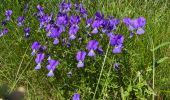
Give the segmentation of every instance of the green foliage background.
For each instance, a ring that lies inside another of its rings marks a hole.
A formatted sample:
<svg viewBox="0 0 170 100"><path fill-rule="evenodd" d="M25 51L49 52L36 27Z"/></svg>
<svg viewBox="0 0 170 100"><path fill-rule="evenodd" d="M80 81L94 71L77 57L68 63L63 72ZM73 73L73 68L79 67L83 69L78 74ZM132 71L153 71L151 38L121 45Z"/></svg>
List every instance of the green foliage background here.
<svg viewBox="0 0 170 100"><path fill-rule="evenodd" d="M85 45L89 39L82 35L85 30L82 23L81 30L78 34L85 38L83 45L76 45L78 41L73 42L73 47L70 49L60 46L50 45L50 49L48 49L53 55L54 58L59 59L61 63L55 73L56 76L52 78L47 77L46 74L48 72L45 68L46 63L43 64L45 67L38 71L34 70L35 65L34 58L30 56L31 51L30 47L33 41L39 41L44 45L46 41L45 36L45 30L38 31L39 24L37 19L33 15L36 10L36 4L41 3L45 8L45 12L49 14L52 10L56 15L58 11L58 5L62 2L58 0L0 0L0 20L4 19L4 11L8 9L13 9L12 21L9 22L7 26L9 33L3 37L0 38L0 85L5 85L9 87L8 93L21 86L25 87L26 91L26 99L29 100L39 99L48 100L46 99L59 100L70 99L72 95L76 92L80 93L83 100L89 100L96 99L94 100L133 99L151 99L153 94L159 99L170 99L170 48L170 4L169 0L81 0L83 1L72 0L69 2L76 3L82 3L88 10L90 16L92 16L99 10L106 15L111 15L121 19L125 17L135 18L142 16L146 18L147 22L145 29L146 31L144 35L135 37L131 39L127 39L129 33L123 24L119 25L118 30L114 33L121 33L126 36L125 47L128 52L125 52L119 55L112 54L111 49L108 45L109 43L107 38L101 39L97 36L91 37L99 40L105 51L108 51L107 55L101 55L91 59L88 57L85 63L86 67L83 69L77 69L76 66L75 54L78 49L85 49ZM26 14L26 21L23 27L19 27L16 25L17 17L23 14L24 7L28 2L29 8ZM31 35L30 39L25 39L23 29L25 27L31 27ZM117 61L121 63L121 69L117 72L113 69L113 64ZM73 75L70 79L67 76L67 72L72 71ZM2 96L3 98L4 93L0 93ZM155 84L153 84L153 76ZM0 30L3 28L0 25Z"/></svg>

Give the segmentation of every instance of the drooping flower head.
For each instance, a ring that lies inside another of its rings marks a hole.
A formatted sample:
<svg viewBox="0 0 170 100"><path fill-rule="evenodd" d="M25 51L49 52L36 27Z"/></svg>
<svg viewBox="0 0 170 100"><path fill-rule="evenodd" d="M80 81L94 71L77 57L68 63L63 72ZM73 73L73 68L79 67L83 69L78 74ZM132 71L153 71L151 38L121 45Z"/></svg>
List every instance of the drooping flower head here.
<svg viewBox="0 0 170 100"><path fill-rule="evenodd" d="M78 62L77 67L80 68L84 67L84 61L86 54L86 52L84 51L78 51L76 55L76 59Z"/></svg>
<svg viewBox="0 0 170 100"><path fill-rule="evenodd" d="M80 100L80 94L79 93L75 93L72 97L72 100Z"/></svg>
<svg viewBox="0 0 170 100"><path fill-rule="evenodd" d="M95 54L94 50L97 50L99 44L97 40L90 40L88 43L86 48L89 50L88 56L95 56Z"/></svg>
<svg viewBox="0 0 170 100"><path fill-rule="evenodd" d="M25 17L23 16L19 16L17 21L17 25L19 26L23 26L22 25L25 20Z"/></svg>
<svg viewBox="0 0 170 100"><path fill-rule="evenodd" d="M24 29L25 37L25 38L29 38L30 36L30 27L29 29L28 27Z"/></svg>
<svg viewBox="0 0 170 100"><path fill-rule="evenodd" d="M37 70L41 68L41 64L44 59L45 55L44 53L39 53L41 54L37 54L36 57L35 61L37 65L35 68Z"/></svg>
<svg viewBox="0 0 170 100"><path fill-rule="evenodd" d="M115 53L121 53L122 51L124 39L124 36L120 34L116 35L112 35L110 38L110 42L111 46L115 47L114 48L112 52Z"/></svg>
<svg viewBox="0 0 170 100"><path fill-rule="evenodd" d="M36 41L36 42L33 43L31 47L32 49L32 53L30 54L34 55L37 50L41 47L41 44L40 43Z"/></svg>
<svg viewBox="0 0 170 100"><path fill-rule="evenodd" d="M54 76L54 71L59 64L59 62L60 61L51 59L47 61L49 62L47 63L49 63L46 68L48 69L49 73L48 72L47 76Z"/></svg>
<svg viewBox="0 0 170 100"><path fill-rule="evenodd" d="M12 10L6 10L4 15L6 16L6 20L9 21L12 14Z"/></svg>

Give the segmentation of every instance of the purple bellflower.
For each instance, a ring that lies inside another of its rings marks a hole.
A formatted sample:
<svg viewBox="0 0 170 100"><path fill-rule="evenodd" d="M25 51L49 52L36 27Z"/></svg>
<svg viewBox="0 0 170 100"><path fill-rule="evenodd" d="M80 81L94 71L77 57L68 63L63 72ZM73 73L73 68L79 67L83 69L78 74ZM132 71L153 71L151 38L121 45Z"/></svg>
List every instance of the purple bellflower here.
<svg viewBox="0 0 170 100"><path fill-rule="evenodd" d="M47 75L47 76L51 76L49 77L54 76L54 71L59 64L59 62L60 61L51 59L47 61L49 62L49 63L46 68L50 71L49 72Z"/></svg>
<svg viewBox="0 0 170 100"><path fill-rule="evenodd" d="M114 53L121 53L122 51L124 39L124 36L119 34L120 35L112 35L110 38L110 42L111 46L113 46L114 47L112 51Z"/></svg>
<svg viewBox="0 0 170 100"><path fill-rule="evenodd" d="M72 100L80 100L80 94L78 93L74 93L73 97L72 95Z"/></svg>
<svg viewBox="0 0 170 100"><path fill-rule="evenodd" d="M41 64L45 56L45 54L43 53L39 54L37 54L36 57L35 61L37 65L35 68L35 70L41 69Z"/></svg>
<svg viewBox="0 0 170 100"><path fill-rule="evenodd" d="M22 26L23 22L24 24L25 18L24 16L19 16L17 21L17 25L20 26Z"/></svg>
<svg viewBox="0 0 170 100"><path fill-rule="evenodd" d="M38 42L34 42L31 47L32 49L32 53L30 54L35 55L36 51L39 50L40 46L41 48L41 44Z"/></svg>
<svg viewBox="0 0 170 100"><path fill-rule="evenodd" d="M90 40L88 43L86 48L89 50L88 56L90 56L91 57L96 55L94 51L95 50L97 50L99 44L98 41L94 40Z"/></svg>
<svg viewBox="0 0 170 100"><path fill-rule="evenodd" d="M78 51L76 55L76 59L78 62L77 67L80 68L84 67L84 61L86 54L86 52L84 51Z"/></svg>
<svg viewBox="0 0 170 100"><path fill-rule="evenodd" d="M30 27L29 29L28 27L24 29L25 37L25 38L29 38L30 36Z"/></svg>
<svg viewBox="0 0 170 100"><path fill-rule="evenodd" d="M4 15L6 16L6 21L9 21L12 14L12 10L6 10Z"/></svg>

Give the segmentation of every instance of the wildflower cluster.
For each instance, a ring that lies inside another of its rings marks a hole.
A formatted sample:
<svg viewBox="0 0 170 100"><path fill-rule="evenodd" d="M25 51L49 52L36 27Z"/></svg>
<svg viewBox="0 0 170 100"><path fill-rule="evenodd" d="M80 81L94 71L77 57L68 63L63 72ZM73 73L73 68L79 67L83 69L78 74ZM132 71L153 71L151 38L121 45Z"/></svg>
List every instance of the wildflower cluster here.
<svg viewBox="0 0 170 100"><path fill-rule="evenodd" d="M71 46L69 41L73 41L77 38L76 35L80 29L79 25L80 23L81 22L85 20L86 26L83 27L87 30L88 30L88 35L91 36L97 34L104 34L109 38L110 42L110 44L113 48L112 53L117 54L123 52L124 45L124 41L125 37L121 34L114 34L113 31L117 29L118 24L122 22L127 26L129 31L130 31L130 34L135 34L139 35L144 33L145 19L146 18L140 17L135 19L125 18L122 21L112 16L110 16L104 17L104 13L103 15L100 11L97 11L94 17L90 18L88 17L88 13L85 7L81 4L75 4L73 5L69 2L64 2L64 1L60 4L58 13L55 17L53 12L50 13L50 15L44 12L44 7L39 4L37 6L37 11L39 11L34 14L38 19L40 24L39 29L44 29L46 32L46 36L52 38L53 40L53 44L56 45L60 43L58 42L65 42L67 47ZM76 55L77 65L78 68L82 68L85 66L84 61L86 57L87 56L92 57L96 56L96 51L103 53L104 51L98 41L93 39L87 42L86 48L88 51L81 49L82 50L77 51ZM36 61L37 65L34 69L39 69L41 68L41 64L44 58L45 54L39 50L41 47L42 51L46 49L46 48L42 49L42 46L38 42L34 42L32 45L32 51L33 49L32 55L36 54ZM46 75L50 76L54 76L53 71L54 71L56 66L58 66L59 62L58 60L52 60L50 55L50 61L48 58L49 65L47 65L47 68L50 72ZM62 40L60 34L66 34L64 33L68 33L68 37L66 37ZM80 14L77 15L71 15L70 11L74 11ZM115 64L116 69L118 69L119 65L120 64ZM23 20L19 21L22 25ZM83 38L79 38L80 41Z"/></svg>
<svg viewBox="0 0 170 100"><path fill-rule="evenodd" d="M135 19L125 18L121 20L118 19L112 16L106 16L106 17L99 11L98 10L94 16L95 17L89 17L87 9L81 4L75 4L73 5L69 2L65 2L63 1L60 5L58 14L56 15L52 12L49 14L45 13L45 10L43 6L39 4L37 6L37 12L33 14L38 20L40 24L39 25L39 30L45 30L47 38L49 38L53 40L53 44L56 45L60 45L60 41L63 47L64 46L71 47L70 41L74 41L74 40L78 39L80 44L83 38L84 37L77 38L77 33L85 34L81 32L80 24L84 22L87 25L81 26L82 28L86 30L88 36L103 34L107 37L109 41L108 42L112 48L112 53L114 54L118 54L123 52L124 46L124 42L126 38L121 34L115 34L114 30L117 30L118 26L120 23L124 23L127 27L129 31L131 37L135 35L140 35L145 33L144 29L146 22L145 18L144 17L140 17ZM31 47L32 51L31 55L36 57L35 58L36 66L35 65L35 70L37 70L41 69L43 61L45 61L45 58L48 63L46 67L48 71L47 76L54 76L54 72L57 66L59 66L60 62L60 61L52 58L52 54L48 54L48 56L45 52L47 48L48 50L48 45L46 46L42 45L40 42L36 41L34 42L33 42ZM83 68L85 65L85 61L86 57L94 57L98 54L95 52L99 52L99 54L103 54L105 52L102 48L102 46L97 39L93 39L91 38L86 44L84 49L82 48L76 52L75 53L75 60L77 60L77 68ZM12 13L12 10L7 10L5 13L6 19L2 21L2 23L5 27L6 23L6 22L10 21ZM18 17L17 24L19 26L23 26L25 19L26 19L24 15ZM25 38L30 36L30 27L29 29L28 27L24 29L25 34ZM73 100L80 100L80 94L76 93L72 96ZM8 29L4 28L4 30L0 31L0 36L2 36L8 32ZM119 70L119 63L114 63L115 70ZM60 34L67 34L66 37L62 38ZM71 11L75 11L76 13L77 14L72 14ZM67 74L70 75L72 73L70 72ZM28 6L26 6L27 10ZM26 12L26 10L23 11Z"/></svg>

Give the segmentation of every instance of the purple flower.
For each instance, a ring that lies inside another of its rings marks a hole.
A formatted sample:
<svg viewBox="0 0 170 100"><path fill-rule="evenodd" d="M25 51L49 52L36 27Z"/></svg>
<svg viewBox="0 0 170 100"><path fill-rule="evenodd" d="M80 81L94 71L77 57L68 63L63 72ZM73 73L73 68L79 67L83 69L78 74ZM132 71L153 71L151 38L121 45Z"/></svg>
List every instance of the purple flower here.
<svg viewBox="0 0 170 100"><path fill-rule="evenodd" d="M76 33L77 33L79 29L78 25L72 25L69 30L69 33L70 37L68 37L72 40L74 40L76 37Z"/></svg>
<svg viewBox="0 0 170 100"><path fill-rule="evenodd" d="M144 28L146 23L146 19L143 17L138 17L140 18L132 19L128 18L124 18L123 21L129 28L127 29L131 31L136 30L136 34L141 35L139 34L144 34L144 32L145 32L143 28Z"/></svg>
<svg viewBox="0 0 170 100"><path fill-rule="evenodd" d="M119 63L115 63L114 66L114 68L117 72L119 69L120 64Z"/></svg>
<svg viewBox="0 0 170 100"><path fill-rule="evenodd" d="M111 46L113 46L114 47L112 51L114 53L121 53L122 51L124 39L124 35L123 37L120 33L119 35L112 35L110 38L110 42Z"/></svg>
<svg viewBox="0 0 170 100"><path fill-rule="evenodd" d="M53 44L58 44L59 43L59 39L61 32L62 34L62 29L59 27L55 27L51 29L51 35L50 35L54 40Z"/></svg>
<svg viewBox="0 0 170 100"><path fill-rule="evenodd" d="M39 53L43 53L47 48L46 46L41 46L38 50Z"/></svg>
<svg viewBox="0 0 170 100"><path fill-rule="evenodd" d="M67 3L63 0L59 7L61 13L67 13L71 10L72 6L70 2Z"/></svg>
<svg viewBox="0 0 170 100"><path fill-rule="evenodd" d="M37 6L37 10L40 11L44 11L44 7L42 7L39 3Z"/></svg>
<svg viewBox="0 0 170 100"><path fill-rule="evenodd" d="M90 40L88 43L86 48L89 50L88 56L92 56L90 57L95 56L95 54L94 50L97 50L99 44L98 41L94 40Z"/></svg>
<svg viewBox="0 0 170 100"><path fill-rule="evenodd" d="M100 45L97 49L97 51L99 54L103 54L104 52L104 51Z"/></svg>
<svg viewBox="0 0 170 100"><path fill-rule="evenodd" d="M78 93L74 93L73 97L72 95L72 100L80 100L80 94Z"/></svg>
<svg viewBox="0 0 170 100"><path fill-rule="evenodd" d="M95 15L95 19L102 20L100 19L104 19L104 14L103 14L99 11L97 11Z"/></svg>
<svg viewBox="0 0 170 100"><path fill-rule="evenodd" d="M0 37L1 37L6 34L8 33L8 29L6 27L4 30L0 31Z"/></svg>
<svg viewBox="0 0 170 100"><path fill-rule="evenodd" d="M86 24L86 28L90 27L91 24L93 20L93 18L89 18L88 20L87 18Z"/></svg>
<svg viewBox="0 0 170 100"><path fill-rule="evenodd" d="M76 25L80 23L81 18L79 16L75 16L73 15L71 16L70 17L70 24L72 25Z"/></svg>
<svg viewBox="0 0 170 100"><path fill-rule="evenodd" d="M80 10L80 14L82 14L84 18L87 18L87 11L81 3L79 6Z"/></svg>
<svg viewBox="0 0 170 100"><path fill-rule="evenodd" d="M75 3L74 6L75 10L78 11L79 9L79 4Z"/></svg>
<svg viewBox="0 0 170 100"><path fill-rule="evenodd" d="M31 47L32 49L32 53L30 54L34 55L37 49L38 50L41 46L42 45L38 42L34 42Z"/></svg>
<svg viewBox="0 0 170 100"><path fill-rule="evenodd" d="M136 34L141 35L139 34L144 34L145 31L142 29L144 28L146 23L146 19L144 17L140 17L134 20L134 27L137 29Z"/></svg>
<svg viewBox="0 0 170 100"><path fill-rule="evenodd" d="M4 15L6 16L6 20L9 21L12 14L12 10L6 10Z"/></svg>
<svg viewBox="0 0 170 100"><path fill-rule="evenodd" d="M31 37L30 36L30 27L29 29L28 27L24 29L26 39L27 38Z"/></svg>
<svg viewBox="0 0 170 100"><path fill-rule="evenodd" d="M23 16L19 16L18 19L17 24L18 26L22 26L23 22L25 21L25 17Z"/></svg>
<svg viewBox="0 0 170 100"><path fill-rule="evenodd" d="M2 20L1 23L3 26L6 26L7 24L6 20Z"/></svg>
<svg viewBox="0 0 170 100"><path fill-rule="evenodd" d="M48 61L49 63L46 68L50 71L49 72L47 75L48 76L54 76L54 73L53 73L56 68L59 64L59 62L60 61L51 59Z"/></svg>
<svg viewBox="0 0 170 100"><path fill-rule="evenodd" d="M123 52L122 51L122 47L123 48L122 44L118 44L120 45L116 45L113 49L112 52L116 54L119 53Z"/></svg>
<svg viewBox="0 0 170 100"><path fill-rule="evenodd" d="M43 53L39 54L37 54L36 57L35 61L37 65L35 68L37 70L41 68L41 64L45 56L45 54Z"/></svg>
<svg viewBox="0 0 170 100"><path fill-rule="evenodd" d="M84 67L84 61L86 54L86 52L84 51L78 51L76 55L76 59L78 62L77 67L80 68Z"/></svg>
<svg viewBox="0 0 170 100"><path fill-rule="evenodd" d="M95 19L92 24L93 25L91 25L93 29L92 32L94 34L98 33L98 28L100 28L102 26L103 20L99 19Z"/></svg>
<svg viewBox="0 0 170 100"><path fill-rule="evenodd" d="M123 44L124 40L124 36L120 34L116 35L112 35L110 38L110 42L111 46L120 45L118 44Z"/></svg>
<svg viewBox="0 0 170 100"><path fill-rule="evenodd" d="M65 14L59 13L57 17L56 24L60 26L67 26L69 18L68 18L67 14Z"/></svg>

